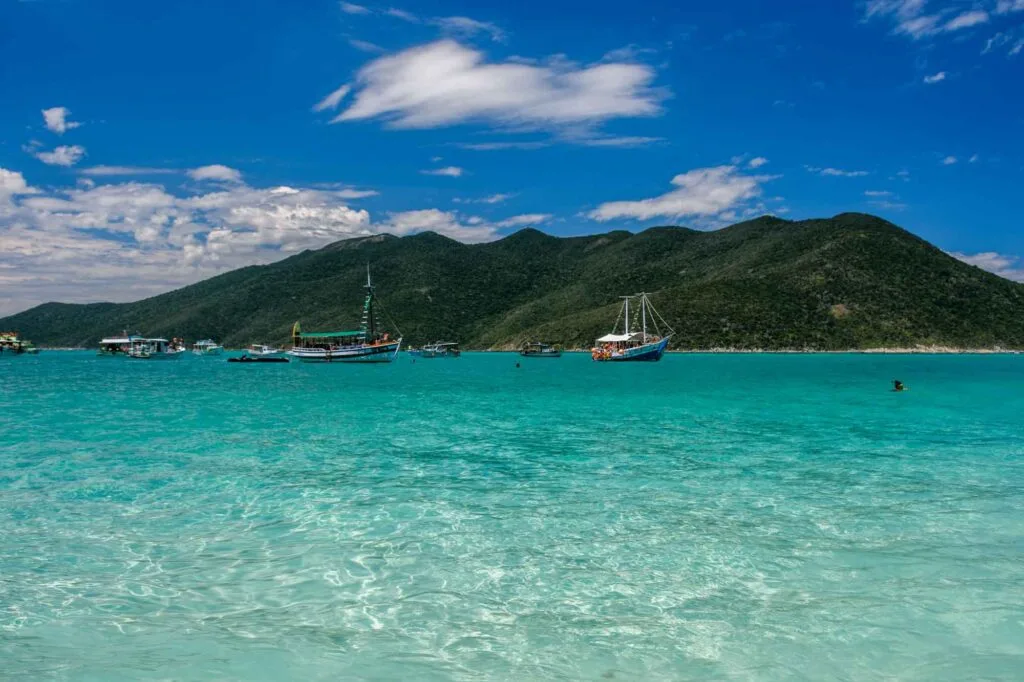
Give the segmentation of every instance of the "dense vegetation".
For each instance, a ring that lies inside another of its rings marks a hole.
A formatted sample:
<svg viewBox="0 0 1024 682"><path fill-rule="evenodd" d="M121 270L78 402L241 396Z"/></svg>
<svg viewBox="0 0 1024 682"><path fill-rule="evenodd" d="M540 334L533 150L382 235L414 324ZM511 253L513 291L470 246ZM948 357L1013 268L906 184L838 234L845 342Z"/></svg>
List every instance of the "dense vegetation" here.
<svg viewBox="0 0 1024 682"><path fill-rule="evenodd" d="M674 227L651 228L637 235L622 231L587 237L555 238L529 228L494 243L466 245L430 232L403 238L380 236L343 241L269 265L244 268L169 293L133 303L77 305L49 303L1 320L0 328L17 329L40 345L93 346L99 338L128 328L152 335L217 338L234 347L253 342L285 343L292 323L300 319L304 329L358 327L366 263L371 263L381 302L412 345L439 339L458 340L470 348L509 348L533 338L587 348L596 336L608 331L618 312L618 296L644 290L676 331L672 348L848 349L885 346L944 345L967 347L1024 347L1024 287L963 263L887 221L861 214L842 214L831 219L792 222L767 216L710 233Z"/></svg>

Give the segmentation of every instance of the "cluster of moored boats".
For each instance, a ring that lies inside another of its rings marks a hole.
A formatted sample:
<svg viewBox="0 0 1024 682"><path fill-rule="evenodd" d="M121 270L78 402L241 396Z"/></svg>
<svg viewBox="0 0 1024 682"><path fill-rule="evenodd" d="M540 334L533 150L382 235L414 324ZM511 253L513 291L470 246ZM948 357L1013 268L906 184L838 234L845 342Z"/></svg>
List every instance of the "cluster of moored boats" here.
<svg viewBox="0 0 1024 682"><path fill-rule="evenodd" d="M0 355L10 355L33 354L38 353L38 349L34 346L32 342L21 338L18 332L0 332Z"/></svg>
<svg viewBox="0 0 1024 682"><path fill-rule="evenodd" d="M299 322L293 324L291 349L286 350L263 344L250 345L243 356L229 358L228 362L287 362L292 358L305 362L379 363L394 361L401 349L403 339L393 320L381 320L381 308L368 269L360 328L354 330L336 331L303 331ZM673 331L651 304L646 293L623 297L623 304L611 332L597 339L590 353L594 361L657 361L663 356ZM211 339L195 341L190 350L182 338L152 338L125 333L121 335L102 339L98 352L99 356L120 357L143 360L174 360L190 352L198 356L217 356L223 354L224 346ZM412 356L423 358L458 358L461 354L458 342L438 341L408 351ZM523 358L557 358L562 356L561 346L539 342L529 342L520 349ZM19 347L26 352L24 342L15 343L16 335L1 334L0 349Z"/></svg>

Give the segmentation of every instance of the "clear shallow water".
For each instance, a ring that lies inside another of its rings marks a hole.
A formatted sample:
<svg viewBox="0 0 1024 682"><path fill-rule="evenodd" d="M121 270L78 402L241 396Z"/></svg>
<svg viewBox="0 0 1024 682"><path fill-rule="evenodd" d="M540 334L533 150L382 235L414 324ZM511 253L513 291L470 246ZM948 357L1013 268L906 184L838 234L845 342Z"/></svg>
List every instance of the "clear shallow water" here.
<svg viewBox="0 0 1024 682"><path fill-rule="evenodd" d="M382 367L329 365L237 366L211 357L147 363L57 352L0 360L0 678L23 680L365 680L1019 679L1024 666L1024 357L834 356L670 356L657 365L597 365L584 356L521 361L509 354L480 354ZM887 391L894 376L912 387L905 395Z"/></svg>

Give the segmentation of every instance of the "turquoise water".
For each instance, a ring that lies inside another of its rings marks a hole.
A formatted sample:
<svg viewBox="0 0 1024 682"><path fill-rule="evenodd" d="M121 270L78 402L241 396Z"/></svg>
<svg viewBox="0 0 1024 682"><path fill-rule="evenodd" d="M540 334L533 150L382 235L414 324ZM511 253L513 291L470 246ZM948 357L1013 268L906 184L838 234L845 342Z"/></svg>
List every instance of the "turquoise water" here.
<svg viewBox="0 0 1024 682"><path fill-rule="evenodd" d="M457 360L403 360L391 366L307 365L242 366L194 356L167 363L99 359L85 352L0 359L0 678L15 680L623 680L1020 679L1024 665L1024 356L751 356L671 355L659 364L598 364L581 355L521 361L506 354L468 354ZM912 387L902 395L887 391L894 376Z"/></svg>

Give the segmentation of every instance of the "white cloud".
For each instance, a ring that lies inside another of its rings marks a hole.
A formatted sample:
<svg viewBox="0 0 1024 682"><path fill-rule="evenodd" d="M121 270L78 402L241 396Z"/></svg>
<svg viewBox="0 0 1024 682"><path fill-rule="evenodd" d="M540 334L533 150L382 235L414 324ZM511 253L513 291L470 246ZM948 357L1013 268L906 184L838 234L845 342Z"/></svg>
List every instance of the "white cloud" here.
<svg viewBox="0 0 1024 682"><path fill-rule="evenodd" d="M471 203L494 204L501 203L516 195L509 193L497 193L489 196L475 199L463 199L457 198L453 200L457 203Z"/></svg>
<svg viewBox="0 0 1024 682"><path fill-rule="evenodd" d="M464 171L462 168L454 166L443 167L443 168L424 170L420 171L422 174L436 176L459 177L463 175Z"/></svg>
<svg viewBox="0 0 1024 682"><path fill-rule="evenodd" d="M81 126L81 122L74 122L67 119L71 113L66 107L53 107L51 108L42 110L45 125L47 129L58 134L62 134L68 130Z"/></svg>
<svg viewBox="0 0 1024 682"><path fill-rule="evenodd" d="M150 167L121 166L100 165L81 169L78 172L83 175L97 177L112 176L145 175L175 174L181 172L175 169Z"/></svg>
<svg viewBox="0 0 1024 682"><path fill-rule="evenodd" d="M949 254L962 261L998 275L1007 279L1019 282L1024 282L1024 263L1019 257L1001 254L994 252L987 252L972 254L967 254L959 252L953 252Z"/></svg>
<svg viewBox="0 0 1024 682"><path fill-rule="evenodd" d="M548 129L584 139L587 132L611 119L655 116L662 112L661 103L668 93L650 86L656 74L652 68L638 64L603 64L582 68L563 62L544 65L532 65L508 62L487 64L482 53L450 40L442 40L376 59L357 72L355 101L331 122L342 122L382 118L395 128L435 128L473 122L514 129Z"/></svg>
<svg viewBox="0 0 1024 682"><path fill-rule="evenodd" d="M968 159L968 163L974 164L980 160L980 158L978 154L974 154Z"/></svg>
<svg viewBox="0 0 1024 682"><path fill-rule="evenodd" d="M496 142L474 143L460 143L457 146L463 149L478 151L490 151L515 149L524 150L532 150L550 146L550 142L534 141L529 142Z"/></svg>
<svg viewBox="0 0 1024 682"><path fill-rule="evenodd" d="M734 165L697 169L675 176L671 182L679 188L657 197L633 201L618 201L603 203L589 213L589 217L601 221L625 218L644 220L657 217L678 218L690 216L703 217L719 215L741 206L745 202L761 194L761 184L771 178L764 176L742 175Z"/></svg>
<svg viewBox="0 0 1024 682"><path fill-rule="evenodd" d="M756 169L768 163L768 159L761 157L755 157L747 163L748 168Z"/></svg>
<svg viewBox="0 0 1024 682"><path fill-rule="evenodd" d="M900 211L905 209L908 207L905 203L886 200L877 200L868 202L873 207L885 210Z"/></svg>
<svg viewBox="0 0 1024 682"><path fill-rule="evenodd" d="M587 146L598 147L615 147L620 148L645 146L664 141L664 138L658 137L636 136L595 136L590 134L586 134L581 136L565 135L564 140Z"/></svg>
<svg viewBox="0 0 1024 682"><path fill-rule="evenodd" d="M864 192L864 195L868 197L877 197L875 198L884 197L890 197L894 195L891 191L881 190L869 190Z"/></svg>
<svg viewBox="0 0 1024 682"><path fill-rule="evenodd" d="M496 237L495 227L470 219L465 225L460 221L455 213L442 211L438 209L423 209L388 214L388 219L381 226L382 230L399 235L403 235L426 231L431 231L466 242L477 242L488 241Z"/></svg>
<svg viewBox="0 0 1024 682"><path fill-rule="evenodd" d="M974 10L962 13L946 23L943 28L944 31L955 31L960 29L967 28L989 22L989 17L988 13L982 10Z"/></svg>
<svg viewBox="0 0 1024 682"><path fill-rule="evenodd" d="M445 32L456 37L471 37L478 33L487 33L495 42L504 42L506 38L504 31L493 23L485 22L462 16L432 18L430 23L439 27Z"/></svg>
<svg viewBox="0 0 1024 682"><path fill-rule="evenodd" d="M73 166L85 156L86 152L84 147L77 145L60 145L50 152L39 151L33 152L34 156L45 164L67 167Z"/></svg>
<svg viewBox="0 0 1024 682"><path fill-rule="evenodd" d="M318 102L312 109L315 113L329 109L332 110L337 108L340 103L351 89L350 85L346 84L341 86Z"/></svg>
<svg viewBox="0 0 1024 682"><path fill-rule="evenodd" d="M415 15L409 12L395 8L390 8L385 13L386 15L412 23L419 23L419 18Z"/></svg>
<svg viewBox="0 0 1024 682"><path fill-rule="evenodd" d="M29 186L20 172L11 171L0 167L0 203L4 202L16 195L22 195L35 194L40 191Z"/></svg>
<svg viewBox="0 0 1024 682"><path fill-rule="evenodd" d="M951 165L956 164L958 160L957 157L951 155L942 159L942 165Z"/></svg>
<svg viewBox="0 0 1024 682"><path fill-rule="evenodd" d="M385 49L371 42L357 39L349 39L349 44L354 48L363 52L372 53L380 53L385 52Z"/></svg>
<svg viewBox="0 0 1024 682"><path fill-rule="evenodd" d="M434 209L394 214L375 222L368 211L351 207L348 200L375 195L373 191L348 187L325 189L286 186L257 188L238 182L174 193L161 184L135 181L98 185L90 178L78 178L86 184L43 192L29 185L21 173L0 168L0 294L0 315L46 301L133 300L188 284L236 267L277 260L288 254L348 238L388 232L406 233L429 228L467 242L495 238L496 227L481 221L460 221L459 216Z"/></svg>
<svg viewBox="0 0 1024 682"><path fill-rule="evenodd" d="M214 164L197 168L187 171L187 175L192 179L198 181L213 181L231 183L242 183L242 175L240 171L220 164Z"/></svg>
<svg viewBox="0 0 1024 682"><path fill-rule="evenodd" d="M854 171L850 171L829 167L824 168L811 166L804 166L808 171L822 176L837 177L863 177L869 175L869 171L864 171L858 170Z"/></svg>
<svg viewBox="0 0 1024 682"><path fill-rule="evenodd" d="M551 214L536 213L532 214L525 214L513 216L495 223L498 228L503 228L541 224L550 220L553 216Z"/></svg>
<svg viewBox="0 0 1024 682"><path fill-rule="evenodd" d="M934 84L945 80L946 76L946 72L944 71L937 72L939 73L923 77L923 82L926 84Z"/></svg>
<svg viewBox="0 0 1024 682"><path fill-rule="evenodd" d="M340 7L343 12L354 15L365 15L370 13L369 9L363 6L346 2L340 2Z"/></svg>
<svg viewBox="0 0 1024 682"><path fill-rule="evenodd" d="M980 9L974 9L951 15L955 10L951 8L940 9L930 13L926 12L927 4L926 0L869 0L865 5L865 20L885 18L893 22L893 33L906 35L916 40L941 34L954 32L988 22L990 17L987 11Z"/></svg>

